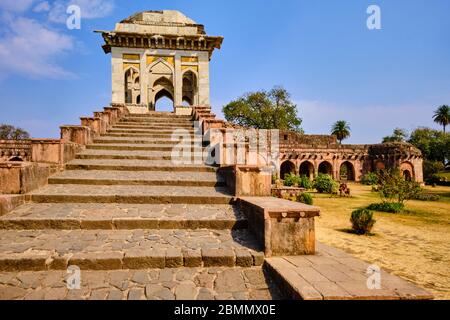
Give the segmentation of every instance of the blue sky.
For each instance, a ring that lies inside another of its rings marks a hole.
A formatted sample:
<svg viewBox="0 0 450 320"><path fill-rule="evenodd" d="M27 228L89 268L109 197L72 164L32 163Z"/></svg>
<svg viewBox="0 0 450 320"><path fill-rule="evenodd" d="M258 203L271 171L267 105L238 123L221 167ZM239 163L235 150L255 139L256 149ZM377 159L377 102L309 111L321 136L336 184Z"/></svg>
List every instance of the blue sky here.
<svg viewBox="0 0 450 320"><path fill-rule="evenodd" d="M349 121L352 129L352 136L347 143L375 143L398 127L410 130L418 126L439 127L432 122L432 113L439 105L450 104L450 0L385 0L354 0L350 1L316 0L255 1L157 0L59 0L53 1L31 0L0 0L0 123L7 123L25 128L35 137L59 137L59 124L79 124L78 118L99 110L110 103L110 56L103 53L101 36L92 32L97 29L109 30L114 28L114 23L138 11L147 10L178 9L206 27L208 34L225 36L222 49L215 52L211 64L211 100L214 111L220 115L221 106L247 92L282 85L292 94L292 99L297 103L306 133L329 133L332 122L342 119ZM65 23L65 8L70 3L78 3L82 9L82 30L67 30ZM370 30L366 27L367 7L376 3L381 9L382 30Z"/></svg>

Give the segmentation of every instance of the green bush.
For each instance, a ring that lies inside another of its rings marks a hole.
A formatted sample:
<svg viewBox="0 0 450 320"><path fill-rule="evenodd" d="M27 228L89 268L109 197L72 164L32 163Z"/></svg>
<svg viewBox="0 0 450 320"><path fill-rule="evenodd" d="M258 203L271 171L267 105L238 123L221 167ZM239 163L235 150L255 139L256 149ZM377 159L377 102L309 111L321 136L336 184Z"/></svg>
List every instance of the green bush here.
<svg viewBox="0 0 450 320"><path fill-rule="evenodd" d="M370 233L376 221L373 217L373 213L370 211L366 209L360 209L353 211L351 215L350 221L352 224L352 228L356 234L365 234Z"/></svg>
<svg viewBox="0 0 450 320"><path fill-rule="evenodd" d="M294 174L290 173L290 174L285 175L284 181L284 185L289 187L294 186L299 184L299 177Z"/></svg>
<svg viewBox="0 0 450 320"><path fill-rule="evenodd" d="M331 194L336 192L338 188L338 184L330 175L326 174L319 173L317 177L315 179L313 183L313 188L317 190L320 193L327 193Z"/></svg>
<svg viewBox="0 0 450 320"><path fill-rule="evenodd" d="M378 184L378 174L374 172L370 172L362 176L361 183L365 185L373 186Z"/></svg>
<svg viewBox="0 0 450 320"><path fill-rule="evenodd" d="M303 175L302 175L299 180L299 187L307 189L312 189L312 183L310 179L307 176Z"/></svg>
<svg viewBox="0 0 450 320"><path fill-rule="evenodd" d="M414 200L425 201L439 201L440 199L439 195L429 194L425 193L421 193L413 197Z"/></svg>
<svg viewBox="0 0 450 320"><path fill-rule="evenodd" d="M399 213L403 211L404 209L404 205L403 203L393 202L384 202L382 203L375 203L368 206L367 209L370 210L383 212L392 213Z"/></svg>
<svg viewBox="0 0 450 320"><path fill-rule="evenodd" d="M302 193L297 196L297 202L303 203L309 205L313 205L313 199L311 195L312 194L306 193Z"/></svg>

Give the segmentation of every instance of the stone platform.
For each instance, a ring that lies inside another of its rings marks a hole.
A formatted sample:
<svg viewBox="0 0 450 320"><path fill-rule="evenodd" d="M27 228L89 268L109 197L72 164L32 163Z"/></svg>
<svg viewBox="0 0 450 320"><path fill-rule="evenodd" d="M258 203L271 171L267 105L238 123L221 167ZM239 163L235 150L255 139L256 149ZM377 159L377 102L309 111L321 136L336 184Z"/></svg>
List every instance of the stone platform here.
<svg viewBox="0 0 450 320"><path fill-rule="evenodd" d="M371 274L367 274L370 264L351 256L343 251L317 242L317 253L314 255L266 258L265 267L279 285L287 296L294 299L309 300L426 300L433 299L433 296L426 291L407 281L381 270L380 275L381 285L380 289L368 289L367 280Z"/></svg>

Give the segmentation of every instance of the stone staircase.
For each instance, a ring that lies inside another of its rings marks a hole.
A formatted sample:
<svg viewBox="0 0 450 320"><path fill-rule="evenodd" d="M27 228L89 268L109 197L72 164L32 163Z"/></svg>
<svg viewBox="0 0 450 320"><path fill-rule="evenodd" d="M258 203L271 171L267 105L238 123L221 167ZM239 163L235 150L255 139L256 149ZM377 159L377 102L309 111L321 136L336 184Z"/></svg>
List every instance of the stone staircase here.
<svg viewBox="0 0 450 320"><path fill-rule="evenodd" d="M194 137L194 124L190 117L154 112L147 115L128 115L115 124L107 133L97 138L82 152L66 165L66 170L49 178L48 185L27 195L29 202L10 213L0 218L0 272L11 272L65 270L70 266L77 266L82 270L139 270L177 268L187 267L192 268L256 268L260 274L265 254L247 229L247 221L234 204L234 200L217 174L217 168L205 165L188 164L176 165L171 160L171 151L177 142L170 139L174 129L183 129L189 137Z"/></svg>

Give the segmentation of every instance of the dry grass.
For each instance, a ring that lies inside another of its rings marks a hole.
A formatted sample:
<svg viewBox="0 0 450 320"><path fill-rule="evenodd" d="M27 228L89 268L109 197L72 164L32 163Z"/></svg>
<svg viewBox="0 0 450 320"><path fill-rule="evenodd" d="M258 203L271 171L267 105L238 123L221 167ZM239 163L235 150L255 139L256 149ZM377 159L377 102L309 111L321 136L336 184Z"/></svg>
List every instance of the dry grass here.
<svg viewBox="0 0 450 320"><path fill-rule="evenodd" d="M411 281L433 293L437 299L450 299L450 187L427 188L427 192L439 194L442 199L438 202L408 201L406 205L407 212L400 214L393 214L376 212L374 216L377 221L373 230L374 236L360 236L347 232L351 225L349 221L351 212L357 208L366 206L371 203L380 201L377 193L370 192L370 187L355 184L350 186L353 196L349 198L330 197L326 195L314 194L314 204L322 207L321 216L316 221L317 240L345 250L357 257L391 271L394 274Z"/></svg>

